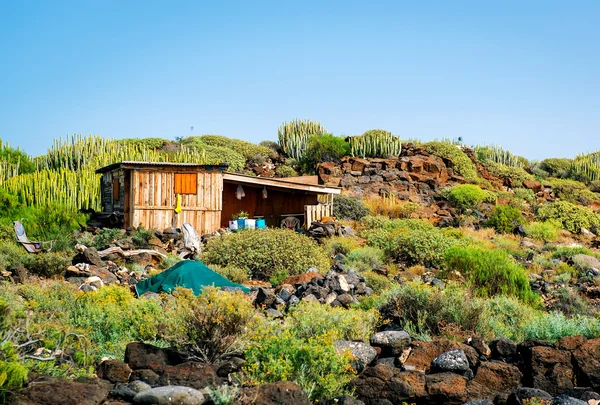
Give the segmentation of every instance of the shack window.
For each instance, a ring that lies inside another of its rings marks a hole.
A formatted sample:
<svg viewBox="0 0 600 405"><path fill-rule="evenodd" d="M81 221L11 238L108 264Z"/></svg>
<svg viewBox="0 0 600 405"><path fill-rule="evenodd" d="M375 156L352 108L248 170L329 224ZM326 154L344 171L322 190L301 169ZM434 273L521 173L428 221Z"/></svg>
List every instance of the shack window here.
<svg viewBox="0 0 600 405"><path fill-rule="evenodd" d="M113 201L118 201L120 198L120 183L118 178L113 178L112 183L113 197Z"/></svg>
<svg viewBox="0 0 600 405"><path fill-rule="evenodd" d="M174 194L197 194L197 173L175 173L175 181Z"/></svg>

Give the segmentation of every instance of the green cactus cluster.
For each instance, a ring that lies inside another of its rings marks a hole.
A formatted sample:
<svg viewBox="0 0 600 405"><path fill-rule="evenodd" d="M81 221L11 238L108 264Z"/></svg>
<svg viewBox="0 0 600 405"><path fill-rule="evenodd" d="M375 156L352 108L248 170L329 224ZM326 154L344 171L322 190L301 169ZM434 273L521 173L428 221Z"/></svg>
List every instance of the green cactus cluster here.
<svg viewBox="0 0 600 405"><path fill-rule="evenodd" d="M504 149L500 146L494 145L489 146L485 145L481 146L477 144L474 149L477 160L483 163L488 162L493 162L513 167L525 168L529 164L528 160L522 157L515 155L509 151Z"/></svg>
<svg viewBox="0 0 600 405"><path fill-rule="evenodd" d="M47 154L36 159L37 172L16 175L15 168L7 168L0 177L0 186L16 196L26 205L48 205L56 203L68 208L100 210L100 176L94 172L99 168L119 161L170 162L191 162L201 164L220 162L207 162L205 151L192 149L184 146L176 153L166 153L151 149L146 149L142 145L117 142L97 136L87 136L75 135L62 139L55 140Z"/></svg>
<svg viewBox="0 0 600 405"><path fill-rule="evenodd" d="M307 150L309 137L313 135L322 135L326 133L324 128L319 122L297 119L290 122L285 122L278 128L278 139L280 148L287 156L299 161Z"/></svg>
<svg viewBox="0 0 600 405"><path fill-rule="evenodd" d="M371 157L387 157L392 156L397 157L401 152L401 142L400 138L393 135L389 132L379 129L374 129L365 132L363 135L351 137L348 138L351 148L351 156L364 158Z"/></svg>
<svg viewBox="0 0 600 405"><path fill-rule="evenodd" d="M600 151L585 155L578 155L573 161L570 169L571 177L588 183L594 181L600 180Z"/></svg>

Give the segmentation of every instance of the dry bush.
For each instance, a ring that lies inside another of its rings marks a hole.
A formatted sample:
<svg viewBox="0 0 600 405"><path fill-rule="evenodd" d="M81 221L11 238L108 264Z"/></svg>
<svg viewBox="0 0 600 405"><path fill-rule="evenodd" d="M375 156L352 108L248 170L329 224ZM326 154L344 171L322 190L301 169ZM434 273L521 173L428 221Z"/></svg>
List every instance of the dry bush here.
<svg viewBox="0 0 600 405"><path fill-rule="evenodd" d="M365 205L373 216L380 215L386 216L390 218L411 218L419 209L419 204L409 201L400 200L392 193L388 193L380 197L376 196L369 197L363 200Z"/></svg>

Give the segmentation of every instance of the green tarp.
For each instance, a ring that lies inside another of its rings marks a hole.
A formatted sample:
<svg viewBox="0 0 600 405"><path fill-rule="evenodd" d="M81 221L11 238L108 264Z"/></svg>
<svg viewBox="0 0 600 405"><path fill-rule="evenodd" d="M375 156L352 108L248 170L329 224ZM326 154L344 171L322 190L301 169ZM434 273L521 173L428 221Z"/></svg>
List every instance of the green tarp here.
<svg viewBox="0 0 600 405"><path fill-rule="evenodd" d="M195 295L200 295L204 286L225 287L236 287L247 293L249 289L239 284L234 283L210 269L203 263L191 260L185 260L180 262L168 269L154 276L140 282L135 285L138 297L147 292L160 293L171 293L176 287L180 287L192 289Z"/></svg>

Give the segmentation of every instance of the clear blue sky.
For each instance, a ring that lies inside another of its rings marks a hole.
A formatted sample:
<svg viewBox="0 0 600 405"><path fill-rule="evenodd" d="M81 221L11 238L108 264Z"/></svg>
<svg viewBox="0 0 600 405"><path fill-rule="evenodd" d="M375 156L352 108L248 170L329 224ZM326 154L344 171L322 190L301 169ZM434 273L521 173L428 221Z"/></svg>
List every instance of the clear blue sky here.
<svg viewBox="0 0 600 405"><path fill-rule="evenodd" d="M45 153L53 138L73 133L98 134L107 137L162 137L170 139L191 134L216 133L257 142L266 139L275 140L279 123L299 117L319 120L330 132L341 135L359 134L370 128L383 128L401 136L423 139L463 137L466 143L498 144L529 158L566 156L600 150L600 1L324 1L112 1L108 0L48 1L0 1L0 137L34 155Z"/></svg>

